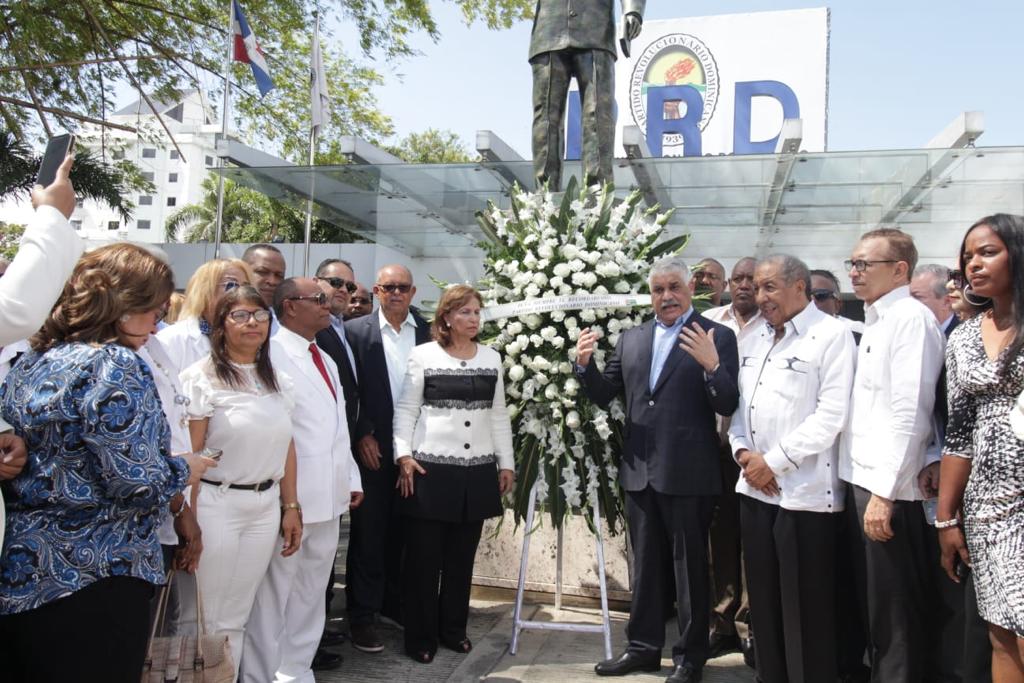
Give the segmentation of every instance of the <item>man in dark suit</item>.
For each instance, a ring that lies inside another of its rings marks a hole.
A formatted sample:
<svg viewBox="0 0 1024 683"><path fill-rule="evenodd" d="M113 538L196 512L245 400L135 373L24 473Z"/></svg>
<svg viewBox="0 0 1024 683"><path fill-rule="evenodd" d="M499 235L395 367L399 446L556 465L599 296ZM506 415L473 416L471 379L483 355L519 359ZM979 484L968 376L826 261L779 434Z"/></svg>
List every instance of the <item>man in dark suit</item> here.
<svg viewBox="0 0 1024 683"><path fill-rule="evenodd" d="M576 362L587 395L597 404L605 406L617 396L625 396L627 418L619 478L626 495L626 515L634 552L633 591L628 631L629 647L619 657L599 663L594 670L599 675L623 675L637 670L658 671L664 642L664 594L673 582L676 590L679 637L672 647L673 671L667 683L694 683L700 680L708 654L709 598L707 540L716 497L721 491L716 415L731 416L738 403L738 356L735 335L728 328L703 318L693 310L687 282L689 271L682 260L671 256L654 264L648 278L656 318L622 334L603 372L591 362L598 336L588 328L581 333L576 348Z"/></svg>
<svg viewBox="0 0 1024 683"><path fill-rule="evenodd" d="M416 291L410 270L400 265L390 265L379 269L373 291L380 303L376 313L346 322L345 329L354 357L359 383L359 412L353 437L367 502L351 518L351 534L347 558L346 598L353 645L362 651L373 653L383 651L383 643L374 624L379 613L394 621L401 622L400 579L402 544L401 526L396 518L395 494L398 471L394 461L392 430L395 403L399 399L409 354L414 346L430 341L429 325L409 309Z"/></svg>
<svg viewBox="0 0 1024 683"><path fill-rule="evenodd" d="M977 683L991 680L991 647L987 633L987 626L978 613L970 569L965 567L965 580L958 584L950 580L941 566L936 568L940 555L937 532L930 528L926 540L934 571L931 579L934 585L929 623L932 631L929 635L928 678L939 683ZM947 340L959 321L952 308L952 301L945 287L950 278L950 269L938 264L922 264L915 269L910 286L911 295L931 310ZM943 366L937 385L934 413L939 437L944 435L948 417L946 372ZM939 476L939 461L925 467L919 475L919 482L923 492L930 497L938 496Z"/></svg>

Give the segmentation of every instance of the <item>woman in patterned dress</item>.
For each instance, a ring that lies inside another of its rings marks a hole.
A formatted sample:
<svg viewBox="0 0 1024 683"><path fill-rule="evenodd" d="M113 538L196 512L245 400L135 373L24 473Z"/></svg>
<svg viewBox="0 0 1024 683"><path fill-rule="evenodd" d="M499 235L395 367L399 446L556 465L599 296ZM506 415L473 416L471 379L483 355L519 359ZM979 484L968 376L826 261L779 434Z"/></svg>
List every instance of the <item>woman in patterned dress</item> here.
<svg viewBox="0 0 1024 683"><path fill-rule="evenodd" d="M198 480L209 461L195 456L172 456L169 430L152 374L137 352L153 332L174 286L170 266L140 247L122 243L96 249L81 258L42 329L31 340L32 350L15 365L0 392L0 411L26 444L30 458L18 477L3 484L9 523L0 562L0 654L4 680L42 682L91 681L138 683L148 637L149 603L154 584L164 583L164 566L157 530L169 502L172 515L183 510L182 488Z"/></svg>
<svg viewBox="0 0 1024 683"><path fill-rule="evenodd" d="M480 326L481 296L476 290L464 284L447 288L439 301L432 327L434 342L416 347L410 356L403 389L394 414L395 459L399 467L400 511L403 515L406 543L402 580L405 651L412 659L424 664L432 662L439 643L459 653L468 653L473 646L466 634L473 563L484 519L503 514L500 497L512 489L514 479L511 423L505 403L500 354L476 342Z"/></svg>
<svg viewBox="0 0 1024 683"><path fill-rule="evenodd" d="M980 615L988 622L993 649L992 676L998 683L1024 682L1024 472L1024 442L1012 431L1010 415L1024 386L1024 217L999 214L981 219L967 230L960 252L960 267L969 282L964 297L984 304L982 313L960 325L952 334L947 349L949 419L942 461L937 519L943 566L952 580L959 582L957 564L968 564L973 572Z"/></svg>

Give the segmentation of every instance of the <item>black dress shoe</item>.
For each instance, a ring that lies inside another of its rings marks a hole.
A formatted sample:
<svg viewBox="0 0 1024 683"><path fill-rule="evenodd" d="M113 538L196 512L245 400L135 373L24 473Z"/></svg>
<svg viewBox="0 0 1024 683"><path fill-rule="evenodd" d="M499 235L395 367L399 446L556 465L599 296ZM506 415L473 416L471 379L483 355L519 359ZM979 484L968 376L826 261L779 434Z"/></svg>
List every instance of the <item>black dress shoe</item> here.
<svg viewBox="0 0 1024 683"><path fill-rule="evenodd" d="M734 634L723 634L715 632L710 635L709 640L709 650L708 659L714 659L729 653L740 651L741 647L740 640L738 636Z"/></svg>
<svg viewBox="0 0 1024 683"><path fill-rule="evenodd" d="M655 672L660 669L660 652L656 651L642 652L627 650L618 657L598 663L595 667L596 674L600 676L621 676L636 671Z"/></svg>
<svg viewBox="0 0 1024 683"><path fill-rule="evenodd" d="M321 648L317 650L311 665L312 670L317 671L332 670L337 668L343 663L343 657L339 654L330 652Z"/></svg>
<svg viewBox="0 0 1024 683"><path fill-rule="evenodd" d="M334 646L343 644L346 640L345 634L336 628L326 627L320 640L319 647L322 648L326 646Z"/></svg>
<svg viewBox="0 0 1024 683"><path fill-rule="evenodd" d="M741 640L740 645L742 650L744 663L749 667L756 670L756 653L754 636L742 639Z"/></svg>
<svg viewBox="0 0 1024 683"><path fill-rule="evenodd" d="M666 679L666 683L699 683L702 679L702 670L698 669L693 666L688 664L676 666L672 674Z"/></svg>

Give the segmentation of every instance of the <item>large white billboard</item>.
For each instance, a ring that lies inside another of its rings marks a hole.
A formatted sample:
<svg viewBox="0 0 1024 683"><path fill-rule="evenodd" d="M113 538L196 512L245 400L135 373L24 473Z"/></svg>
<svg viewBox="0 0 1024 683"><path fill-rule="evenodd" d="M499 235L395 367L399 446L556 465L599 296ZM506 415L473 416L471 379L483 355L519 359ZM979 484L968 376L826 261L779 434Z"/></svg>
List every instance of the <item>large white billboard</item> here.
<svg viewBox="0 0 1024 683"><path fill-rule="evenodd" d="M811 152L826 151L827 139L829 35L829 10L825 8L806 9L645 21L640 36L631 44L629 57L619 53L615 75L617 114L615 155L622 155L622 131L625 126L639 126L654 156L745 154L773 151L784 118L800 118L804 122L801 149ZM578 95L574 93L567 141L569 158L579 158ZM662 109L652 116L648 105Z"/></svg>

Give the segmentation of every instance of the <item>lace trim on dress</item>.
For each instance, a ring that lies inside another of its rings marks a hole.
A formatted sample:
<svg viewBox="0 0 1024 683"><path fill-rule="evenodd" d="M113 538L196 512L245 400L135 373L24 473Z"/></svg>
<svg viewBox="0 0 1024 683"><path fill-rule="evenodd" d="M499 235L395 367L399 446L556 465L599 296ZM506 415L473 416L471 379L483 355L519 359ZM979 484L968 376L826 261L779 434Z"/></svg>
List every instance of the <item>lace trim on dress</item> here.
<svg viewBox="0 0 1024 683"><path fill-rule="evenodd" d="M479 410L490 410L493 406L493 400L472 400L450 399L431 399L425 398L423 402L424 406L433 408L444 409Z"/></svg>
<svg viewBox="0 0 1024 683"><path fill-rule="evenodd" d="M463 466L472 466L486 464L492 464L498 461L495 453L469 457L463 457L433 454L421 452L414 450L412 455L415 460L419 461L450 465Z"/></svg>
<svg viewBox="0 0 1024 683"><path fill-rule="evenodd" d="M424 376L443 376L447 375L460 376L472 375L493 376L497 376L498 372L496 368L455 368L451 369L431 368L424 368Z"/></svg>

